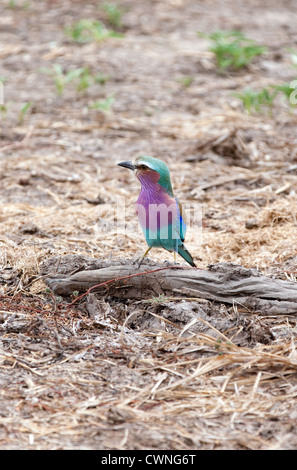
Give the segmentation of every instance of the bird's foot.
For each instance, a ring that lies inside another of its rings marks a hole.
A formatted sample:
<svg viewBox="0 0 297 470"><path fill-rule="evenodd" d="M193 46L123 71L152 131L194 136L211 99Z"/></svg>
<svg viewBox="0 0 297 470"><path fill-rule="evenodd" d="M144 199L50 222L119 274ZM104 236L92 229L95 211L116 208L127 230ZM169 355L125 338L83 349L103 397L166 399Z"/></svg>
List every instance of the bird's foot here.
<svg viewBox="0 0 297 470"><path fill-rule="evenodd" d="M132 262L132 264L137 266L137 268L141 268L140 267L143 262L145 258L144 256L142 257L138 258L140 257L135 258Z"/></svg>
<svg viewBox="0 0 297 470"><path fill-rule="evenodd" d="M149 247L143 255L134 262L133 263L133 264L137 264L138 269L139 268L143 261L146 257L146 256L149 252L151 249L151 247Z"/></svg>
<svg viewBox="0 0 297 470"><path fill-rule="evenodd" d="M170 262L169 260L166 260L162 263L167 267L169 267L171 263Z"/></svg>

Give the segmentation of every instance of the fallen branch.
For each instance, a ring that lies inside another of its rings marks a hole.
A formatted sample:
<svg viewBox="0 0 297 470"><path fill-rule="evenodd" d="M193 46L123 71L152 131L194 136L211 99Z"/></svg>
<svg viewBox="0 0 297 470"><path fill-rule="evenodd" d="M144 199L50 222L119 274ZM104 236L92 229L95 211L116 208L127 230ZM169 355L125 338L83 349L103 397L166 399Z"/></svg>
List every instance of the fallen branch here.
<svg viewBox="0 0 297 470"><path fill-rule="evenodd" d="M139 268L127 260L126 264L103 263L98 269L91 269L87 268L73 274L48 273L46 281L55 294L67 296L72 295L74 291L82 293L73 303L91 291L111 296L118 299L144 299L158 295L172 295L188 297L195 297L228 304L242 306L252 311L266 315L285 314L297 314L297 283L283 280L270 278L253 269L247 269L238 265L223 263L212 265L207 270L177 266L157 266L143 265Z"/></svg>

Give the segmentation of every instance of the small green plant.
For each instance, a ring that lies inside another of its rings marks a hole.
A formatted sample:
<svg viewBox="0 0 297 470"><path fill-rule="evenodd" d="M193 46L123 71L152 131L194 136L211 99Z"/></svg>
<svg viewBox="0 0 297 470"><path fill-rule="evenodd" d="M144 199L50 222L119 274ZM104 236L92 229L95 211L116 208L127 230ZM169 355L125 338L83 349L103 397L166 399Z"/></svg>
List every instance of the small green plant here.
<svg viewBox="0 0 297 470"><path fill-rule="evenodd" d="M77 91L84 91L90 86L92 79L91 75L88 68L84 67L79 68L65 72L60 64L55 64L50 68L41 69L42 72L51 75L53 79L56 89L57 95L62 95L66 86L75 81L77 84Z"/></svg>
<svg viewBox="0 0 297 470"><path fill-rule="evenodd" d="M159 294L159 296L152 296L152 298L148 299L143 301L143 303L155 304L159 304L163 303L167 301L174 300L174 298L172 297L165 297L167 296L163 294Z"/></svg>
<svg viewBox="0 0 297 470"><path fill-rule="evenodd" d="M275 85L271 87L276 91L276 93L280 92L284 94L286 98L288 98L289 99L292 92L292 88L290 83L286 83L279 85Z"/></svg>
<svg viewBox="0 0 297 470"><path fill-rule="evenodd" d="M255 91L249 88L239 93L232 94L242 101L244 107L249 114L253 112L259 113L265 108L271 112L275 99L280 93L283 94L288 101L291 109L297 103L294 99L295 93L293 84L296 82L297 87L297 80L294 82L286 83L278 85L272 85L259 91Z"/></svg>
<svg viewBox="0 0 297 470"><path fill-rule="evenodd" d="M215 54L217 65L220 71L228 69L233 70L238 70L249 65L254 57L264 53L267 49L265 47L257 45L254 40L247 38L241 31L219 31L208 34L198 33L201 37L205 37L214 43L209 50Z"/></svg>
<svg viewBox="0 0 297 470"><path fill-rule="evenodd" d="M100 42L110 37L122 37L122 35L114 31L107 29L102 22L96 20L82 19L65 29L66 34L70 36L74 41L82 44L91 42L93 41Z"/></svg>
<svg viewBox="0 0 297 470"><path fill-rule="evenodd" d="M5 116L7 112L7 105L1 104L0 104L0 112L1 112L3 116Z"/></svg>
<svg viewBox="0 0 297 470"><path fill-rule="evenodd" d="M75 299L78 298L79 294L79 291L75 290L72 292L72 296L71 297Z"/></svg>
<svg viewBox="0 0 297 470"><path fill-rule="evenodd" d="M122 26L122 19L124 12L124 10L119 7L116 3L110 3L108 2L103 5L103 9L106 14L108 23L112 26L116 28L121 28Z"/></svg>
<svg viewBox="0 0 297 470"><path fill-rule="evenodd" d="M100 72L95 75L94 76L94 82L97 83L102 84L100 85L105 85L105 84L110 78L110 77L105 75Z"/></svg>
<svg viewBox="0 0 297 470"><path fill-rule="evenodd" d="M21 4L17 4L19 3L15 0L9 0L8 5L9 8L12 9L18 8L29 9L30 7L30 3L29 1L25 1Z"/></svg>
<svg viewBox="0 0 297 470"><path fill-rule="evenodd" d="M276 91L269 91L269 89L265 88L259 91L255 91L249 88L240 93L234 93L234 96L238 97L242 102L244 107L249 114L253 112L259 112L265 107L271 111L273 104L275 98L277 93Z"/></svg>
<svg viewBox="0 0 297 470"><path fill-rule="evenodd" d="M89 88L93 82L94 80L89 70L90 69L86 67L82 67L82 68L76 70L79 70L79 72L76 78L77 78L77 86L76 88L78 92L83 92Z"/></svg>
<svg viewBox="0 0 297 470"><path fill-rule="evenodd" d="M193 82L194 78L190 76L186 76L184 77L183 77L179 79L179 83L185 88L189 87Z"/></svg>
<svg viewBox="0 0 297 470"><path fill-rule="evenodd" d="M291 82L278 85L271 87L275 90L276 94L281 93L283 94L290 104L291 110L295 104L296 106L296 90L293 89L296 88L297 84L297 80L295 80Z"/></svg>
<svg viewBox="0 0 297 470"><path fill-rule="evenodd" d="M62 95L65 89L65 87L72 83L76 86L77 92L83 92L87 90L92 84L98 83L104 85L110 77L108 77L99 72L96 74L91 73L88 67L80 67L66 72L60 64L53 64L52 68L48 68L40 69L42 72L52 76L56 90L58 95Z"/></svg>
<svg viewBox="0 0 297 470"><path fill-rule="evenodd" d="M103 100L98 100L89 105L89 109L94 109L105 112L110 112L113 104L114 102L114 95L112 95Z"/></svg>
<svg viewBox="0 0 297 470"><path fill-rule="evenodd" d="M26 114L31 107L32 107L33 103L31 102L27 102L22 105L19 115L19 120L21 124L24 120Z"/></svg>

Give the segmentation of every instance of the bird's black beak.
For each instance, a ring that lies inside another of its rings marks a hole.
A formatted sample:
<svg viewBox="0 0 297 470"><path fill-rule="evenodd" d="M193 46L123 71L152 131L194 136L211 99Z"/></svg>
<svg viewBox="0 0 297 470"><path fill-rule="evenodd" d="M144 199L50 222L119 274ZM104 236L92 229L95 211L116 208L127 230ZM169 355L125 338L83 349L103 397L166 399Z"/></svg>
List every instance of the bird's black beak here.
<svg viewBox="0 0 297 470"><path fill-rule="evenodd" d="M118 166L124 167L129 169L134 170L135 168L135 167L131 161L124 161L119 163L118 162Z"/></svg>

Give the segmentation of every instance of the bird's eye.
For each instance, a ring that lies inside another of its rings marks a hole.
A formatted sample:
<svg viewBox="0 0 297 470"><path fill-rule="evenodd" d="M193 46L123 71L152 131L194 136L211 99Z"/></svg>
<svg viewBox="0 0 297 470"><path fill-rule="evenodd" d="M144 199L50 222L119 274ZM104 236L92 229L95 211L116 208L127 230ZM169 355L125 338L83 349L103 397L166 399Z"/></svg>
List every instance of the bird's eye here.
<svg viewBox="0 0 297 470"><path fill-rule="evenodd" d="M138 168L141 170L146 170L148 167L146 165L142 164L141 165L140 164Z"/></svg>

